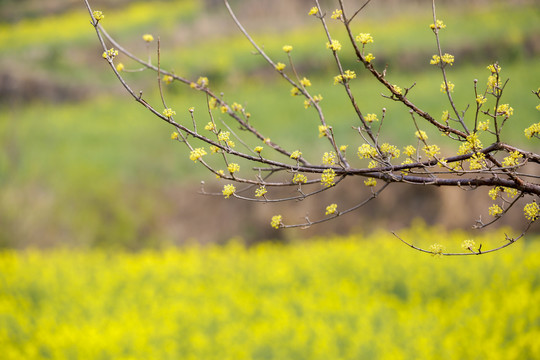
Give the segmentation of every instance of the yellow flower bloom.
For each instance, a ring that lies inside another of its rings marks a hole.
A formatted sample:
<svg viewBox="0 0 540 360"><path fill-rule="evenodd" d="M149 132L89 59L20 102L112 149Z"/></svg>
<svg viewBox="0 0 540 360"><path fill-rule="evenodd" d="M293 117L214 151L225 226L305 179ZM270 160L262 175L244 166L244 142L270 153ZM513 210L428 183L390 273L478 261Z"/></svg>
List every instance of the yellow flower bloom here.
<svg viewBox="0 0 540 360"><path fill-rule="evenodd" d="M164 75L162 80L163 80L164 83L169 84L173 82L174 80L175 79L171 76L169 75Z"/></svg>
<svg viewBox="0 0 540 360"><path fill-rule="evenodd" d="M415 136L420 140L424 141L428 139L428 137L424 130L420 130L415 132Z"/></svg>
<svg viewBox="0 0 540 360"><path fill-rule="evenodd" d="M179 134L177 132L173 132L171 135L171 139L173 140L177 140L179 138Z"/></svg>
<svg viewBox="0 0 540 360"><path fill-rule="evenodd" d="M282 225L283 227L282 220L282 216L280 215L276 215L272 217L271 222L271 226L276 229L279 229Z"/></svg>
<svg viewBox="0 0 540 360"><path fill-rule="evenodd" d="M498 106L496 113L498 115L509 117L513 115L513 108L511 107L507 104L502 104Z"/></svg>
<svg viewBox="0 0 540 360"><path fill-rule="evenodd" d="M167 117L170 118L174 115L176 114L176 112L169 108L163 110L162 114Z"/></svg>
<svg viewBox="0 0 540 360"><path fill-rule="evenodd" d="M338 9L334 10L331 16L331 19L335 19L335 20L343 18L342 17L342 10Z"/></svg>
<svg viewBox="0 0 540 360"><path fill-rule="evenodd" d="M524 210L525 217L530 221L534 221L539 217L540 213L540 208L536 202L532 202L525 205Z"/></svg>
<svg viewBox="0 0 540 360"><path fill-rule="evenodd" d="M371 178L369 178L365 180L364 181L365 186L372 187L376 186L377 184L377 183L376 179L369 177Z"/></svg>
<svg viewBox="0 0 540 360"><path fill-rule="evenodd" d="M321 183L326 187L330 187L334 185L335 173L335 172L332 168L324 170L321 176Z"/></svg>
<svg viewBox="0 0 540 360"><path fill-rule="evenodd" d="M231 184L226 184L228 185L224 185L222 192L226 199L227 198L228 198L235 193L236 190L235 186Z"/></svg>
<svg viewBox="0 0 540 360"><path fill-rule="evenodd" d="M447 91L452 92L453 92L455 86L456 85L449 81L448 80L446 84L445 85L444 80L441 84L441 86L440 91L446 93Z"/></svg>
<svg viewBox="0 0 540 360"><path fill-rule="evenodd" d="M264 185L263 185L256 189L255 193L255 197L260 197L264 196L267 192L267 191Z"/></svg>
<svg viewBox="0 0 540 360"><path fill-rule="evenodd" d="M284 47L282 48L284 52L289 53L293 50L293 47L290 45L284 45L286 46L282 46Z"/></svg>
<svg viewBox="0 0 540 360"><path fill-rule="evenodd" d="M305 175L298 173L296 173L293 177L293 183L299 184L302 183L306 183L307 181L307 177Z"/></svg>
<svg viewBox="0 0 540 360"><path fill-rule="evenodd" d="M436 243L432 245L431 245L429 249L432 253L431 256L441 257L445 250L445 248L443 245Z"/></svg>
<svg viewBox="0 0 540 360"><path fill-rule="evenodd" d="M342 46L338 40L333 40L332 38L331 42L327 42L326 47L333 50L333 51L337 51L341 50Z"/></svg>
<svg viewBox="0 0 540 360"><path fill-rule="evenodd" d="M337 208L337 204L334 203L327 206L326 209L325 215L331 215L336 213Z"/></svg>
<svg viewBox="0 0 540 360"><path fill-rule="evenodd" d="M489 214L494 217L498 217L502 215L503 211L503 210L499 205L495 204L488 208L489 212Z"/></svg>
<svg viewBox="0 0 540 360"><path fill-rule="evenodd" d="M298 150L295 150L290 156L291 160L292 159L298 160L302 155L302 152Z"/></svg>
<svg viewBox="0 0 540 360"><path fill-rule="evenodd" d="M515 152L511 152L510 155L504 158L502 164L505 167L513 167L519 165L519 158L520 160L523 156L522 154L517 151L513 151Z"/></svg>
<svg viewBox="0 0 540 360"><path fill-rule="evenodd" d="M365 45L369 43L373 43L373 37L368 33L360 33L360 34L356 36L356 41L361 43Z"/></svg>
<svg viewBox="0 0 540 360"><path fill-rule="evenodd" d="M446 26L443 22L442 20L436 20L435 24L431 24L430 27L430 28L434 30L437 29L441 29L446 28Z"/></svg>
<svg viewBox="0 0 540 360"><path fill-rule="evenodd" d="M524 130L525 136L529 139L530 139L535 136L538 136L540 133L540 123L535 123Z"/></svg>
<svg viewBox="0 0 540 360"><path fill-rule="evenodd" d="M376 58L372 53L368 53L365 57L366 62L370 63L370 62Z"/></svg>
<svg viewBox="0 0 540 360"><path fill-rule="evenodd" d="M310 80L305 77L304 78L300 80L301 85L305 86L303 87L308 87L312 85L310 81Z"/></svg>
<svg viewBox="0 0 540 360"><path fill-rule="evenodd" d="M236 172L240 171L240 166L236 163L230 163L227 168L229 172L230 173L232 174Z"/></svg>
<svg viewBox="0 0 540 360"><path fill-rule="evenodd" d="M214 123L210 121L210 123L209 121L205 127L205 130L210 131L214 131L215 129L215 125Z"/></svg>
<svg viewBox="0 0 540 360"><path fill-rule="evenodd" d="M279 71L283 71L285 69L286 65L283 63L279 62L275 65L275 69Z"/></svg>
<svg viewBox="0 0 540 360"><path fill-rule="evenodd" d="M116 70L119 72L123 71L125 68L124 64L122 63L118 63L116 67Z"/></svg>
<svg viewBox="0 0 540 360"><path fill-rule="evenodd" d="M318 126L319 134L319 138L325 137L328 136L327 129L328 131L328 126L320 125Z"/></svg>
<svg viewBox="0 0 540 360"><path fill-rule="evenodd" d="M423 150L428 157L434 157L440 154L440 148L436 145L428 145L423 147Z"/></svg>
<svg viewBox="0 0 540 360"><path fill-rule="evenodd" d="M143 40L148 43L154 41L154 37L150 34L144 34L142 37Z"/></svg>
<svg viewBox="0 0 540 360"><path fill-rule="evenodd" d="M379 119L378 119L376 114L370 113L371 114L367 114L365 117L366 122L371 123L374 121L379 121Z"/></svg>
<svg viewBox="0 0 540 360"><path fill-rule="evenodd" d="M309 12L308 15L316 15L318 12L318 8L316 7L312 7Z"/></svg>
<svg viewBox="0 0 540 360"><path fill-rule="evenodd" d="M360 159L371 158L375 157L377 155L377 151L376 148L368 144L365 143L358 147L358 151L357 153L360 158Z"/></svg>
<svg viewBox="0 0 540 360"><path fill-rule="evenodd" d="M105 16L102 12L103 11L95 10L97 11L93 11L93 16L96 21L98 21L102 20Z"/></svg>
<svg viewBox="0 0 540 360"><path fill-rule="evenodd" d="M207 154L204 148L197 148L193 150L192 150L190 154L190 160L194 161L195 162L200 159L205 155Z"/></svg>
<svg viewBox="0 0 540 360"><path fill-rule="evenodd" d="M323 155L322 159L322 163L326 165L332 165L336 163L336 153L332 152L325 152Z"/></svg>
<svg viewBox="0 0 540 360"><path fill-rule="evenodd" d="M262 146L256 146L254 149L255 152L260 154L262 152L263 148Z"/></svg>

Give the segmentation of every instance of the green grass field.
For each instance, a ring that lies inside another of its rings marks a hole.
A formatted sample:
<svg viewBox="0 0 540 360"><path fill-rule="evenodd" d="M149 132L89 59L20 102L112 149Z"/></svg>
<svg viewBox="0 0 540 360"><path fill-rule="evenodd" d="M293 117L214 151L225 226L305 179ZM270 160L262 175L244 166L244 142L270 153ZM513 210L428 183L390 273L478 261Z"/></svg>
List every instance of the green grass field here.
<svg viewBox="0 0 540 360"><path fill-rule="evenodd" d="M540 314L539 239L531 237L497 254L462 258L434 258L407 248L389 234L380 233L370 236L335 237L283 245L268 243L247 249L234 242L226 246L191 247L135 253L69 250L0 252L0 341L3 359L242 359L534 359L540 357ZM416 243L458 244L467 236L462 233L447 233L419 226L401 234ZM478 243L502 240L504 235L500 232L474 238Z"/></svg>

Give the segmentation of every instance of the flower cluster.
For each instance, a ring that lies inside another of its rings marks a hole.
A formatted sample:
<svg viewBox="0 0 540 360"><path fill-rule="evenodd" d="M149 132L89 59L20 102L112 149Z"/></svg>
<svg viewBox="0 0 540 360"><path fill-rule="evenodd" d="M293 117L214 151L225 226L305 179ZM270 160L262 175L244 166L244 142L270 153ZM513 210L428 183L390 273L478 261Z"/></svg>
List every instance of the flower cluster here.
<svg viewBox="0 0 540 360"><path fill-rule="evenodd" d="M339 83L344 84L350 80L356 78L356 73L353 71L349 70L345 70L343 75L341 75L341 74L334 77L334 85L339 84Z"/></svg>
<svg viewBox="0 0 540 360"><path fill-rule="evenodd" d="M337 209L337 204L334 203L327 206L326 209L325 215L331 215L336 213Z"/></svg>
<svg viewBox="0 0 540 360"><path fill-rule="evenodd" d="M358 153L357 151L358 156L362 159L369 158L374 158L377 154L377 149L374 147L368 144L365 143L358 147Z"/></svg>
<svg viewBox="0 0 540 360"><path fill-rule="evenodd" d="M334 51L338 51L341 50L342 46L338 40L336 40L332 39L331 42L327 42L326 46L329 50L330 49Z"/></svg>
<svg viewBox="0 0 540 360"><path fill-rule="evenodd" d="M150 34L144 34L142 37L142 38L145 42L149 43L153 41L154 41L154 37Z"/></svg>
<svg viewBox="0 0 540 360"><path fill-rule="evenodd" d="M162 113L165 117L170 118L177 113L170 108L166 108L168 109L164 109Z"/></svg>
<svg viewBox="0 0 540 360"><path fill-rule="evenodd" d="M228 185L224 185L222 192L225 198L228 198L235 193L236 189L234 185L230 184L226 184Z"/></svg>
<svg viewBox="0 0 540 360"><path fill-rule="evenodd" d="M96 10L95 12L94 10L92 14L95 20L98 21L102 20L105 16L102 12L103 11Z"/></svg>
<svg viewBox="0 0 540 360"><path fill-rule="evenodd" d="M282 220L282 216L280 215L276 215L272 217L271 222L271 226L276 229L279 229L282 225L283 227Z"/></svg>
<svg viewBox="0 0 540 360"><path fill-rule="evenodd" d="M520 160L523 156L522 154L517 151L513 151L515 152L510 152L510 155L504 158L502 164L505 167L513 167L518 165L519 163L519 158Z"/></svg>
<svg viewBox="0 0 540 360"><path fill-rule="evenodd" d="M524 209L524 213L527 220L531 221L535 221L540 215L540 209L539 205L535 202L533 202L525 205Z"/></svg>
<svg viewBox="0 0 540 360"><path fill-rule="evenodd" d="M372 123L374 121L379 121L379 119L378 119L376 114L370 113L365 116L365 120L369 123Z"/></svg>
<svg viewBox="0 0 540 360"><path fill-rule="evenodd" d="M454 61L454 56L450 54L446 53L442 56L442 57L438 55L433 55L431 61L430 59L430 64L435 65L436 65L440 63L453 65Z"/></svg>
<svg viewBox="0 0 540 360"><path fill-rule="evenodd" d="M400 151L395 145L387 144L389 143L384 143L380 146L381 152L386 156L384 157L398 158L400 155Z"/></svg>
<svg viewBox="0 0 540 360"><path fill-rule="evenodd" d="M207 154L204 148L197 148L193 150L192 150L190 154L190 160L194 161L195 162Z"/></svg>
<svg viewBox="0 0 540 360"><path fill-rule="evenodd" d="M371 177L365 180L364 181L365 186L372 187L376 186L377 184L377 183L376 179L375 179Z"/></svg>
<svg viewBox="0 0 540 360"><path fill-rule="evenodd" d="M291 153L290 158L293 159L297 160L302 156L302 152L298 150L295 150L295 151Z"/></svg>
<svg viewBox="0 0 540 360"><path fill-rule="evenodd" d="M498 106L496 111L496 115L504 116L507 118L513 115L513 108L508 105L510 104L502 104Z"/></svg>
<svg viewBox="0 0 540 360"><path fill-rule="evenodd" d="M433 257L434 256L442 256L443 252L445 251L445 247L442 245L438 243L434 243L436 244L431 245L429 249L431 252Z"/></svg>
<svg viewBox="0 0 540 360"><path fill-rule="evenodd" d="M470 239L466 240L464 240L462 244L462 248L465 250L474 251L474 249L476 245L474 240Z"/></svg>
<svg viewBox="0 0 540 360"><path fill-rule="evenodd" d="M316 15L318 12L318 8L316 7L312 7L308 13L308 15Z"/></svg>
<svg viewBox="0 0 540 360"><path fill-rule="evenodd" d="M228 170L230 174L232 174L236 172L240 171L240 167L239 164L235 163L230 163L227 167Z"/></svg>
<svg viewBox="0 0 540 360"><path fill-rule="evenodd" d="M328 126L323 125L319 125L318 127L319 133L319 138L325 137L328 136L327 132L328 130Z"/></svg>
<svg viewBox="0 0 540 360"><path fill-rule="evenodd" d="M264 185L263 185L256 189L255 193L255 197L260 197L264 196L267 192L267 191Z"/></svg>
<svg viewBox="0 0 540 360"><path fill-rule="evenodd" d="M343 15L342 10L338 9L334 10L331 16L331 18L336 20L341 19L342 19Z"/></svg>
<svg viewBox="0 0 540 360"><path fill-rule="evenodd" d="M275 69L278 71L282 71L285 69L286 65L283 63L279 62L275 65Z"/></svg>
<svg viewBox="0 0 540 360"><path fill-rule="evenodd" d="M455 86L456 85L449 81L448 80L445 84L444 80L441 84L440 89L440 91L445 93L449 92L453 92Z"/></svg>
<svg viewBox="0 0 540 360"><path fill-rule="evenodd" d="M437 29L437 30L446 28L446 25L442 22L444 21L440 20L437 19L435 23L436 24L430 24L430 28L433 30Z"/></svg>
<svg viewBox="0 0 540 360"><path fill-rule="evenodd" d="M373 37L368 33L360 33L360 34L356 36L356 41L361 43L364 45L368 44L369 43L373 43Z"/></svg>
<svg viewBox="0 0 540 360"><path fill-rule="evenodd" d="M282 48L283 51L287 53L290 53L293 49L294 48L290 45L284 45Z"/></svg>
<svg viewBox="0 0 540 360"><path fill-rule="evenodd" d="M415 136L420 140L422 141L426 141L428 138L427 134L423 130L419 130L415 132Z"/></svg>
<svg viewBox="0 0 540 360"><path fill-rule="evenodd" d="M533 124L524 130L524 133L527 138L530 139L535 136L538 137L540 133L540 123L537 123Z"/></svg>
<svg viewBox="0 0 540 360"><path fill-rule="evenodd" d="M425 145L422 150L423 150L428 157L434 157L440 154L440 150L439 146L435 145Z"/></svg>
<svg viewBox="0 0 540 360"><path fill-rule="evenodd" d="M307 177L304 175L299 173L295 173L295 174L292 181L297 184L306 183L307 181Z"/></svg>
<svg viewBox="0 0 540 360"><path fill-rule="evenodd" d="M321 183L326 187L331 187L335 185L334 181L336 174L335 176L335 172L333 169L329 168L329 169L324 170L321 176Z"/></svg>
<svg viewBox="0 0 540 360"><path fill-rule="evenodd" d="M488 208L490 216L499 217L502 215L503 211L503 210L499 205L495 204Z"/></svg>
<svg viewBox="0 0 540 360"><path fill-rule="evenodd" d="M110 59L111 60L119 54L118 50L116 50L113 48L112 48L108 50L103 52L102 57L106 59Z"/></svg>
<svg viewBox="0 0 540 360"><path fill-rule="evenodd" d="M334 152L325 152L323 155L322 159L322 163L326 165L332 165L336 163L336 153Z"/></svg>

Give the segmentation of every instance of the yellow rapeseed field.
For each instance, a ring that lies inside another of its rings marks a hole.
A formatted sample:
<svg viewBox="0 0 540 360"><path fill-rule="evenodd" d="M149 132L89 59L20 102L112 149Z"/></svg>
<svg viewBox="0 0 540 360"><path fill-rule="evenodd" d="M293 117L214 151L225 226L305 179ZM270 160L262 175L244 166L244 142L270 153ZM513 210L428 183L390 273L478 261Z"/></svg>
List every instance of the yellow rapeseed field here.
<svg viewBox="0 0 540 360"><path fill-rule="evenodd" d="M68 250L0 252L0 359L6 359L333 359L540 359L540 243L531 237L500 252L483 256L436 258L409 249L390 235L385 233L366 237L358 236L317 239L285 245L269 243L247 248L233 242L225 246L194 246L136 253ZM442 234L432 228L414 232L423 239L461 243L463 233ZM489 237L505 239L501 232Z"/></svg>

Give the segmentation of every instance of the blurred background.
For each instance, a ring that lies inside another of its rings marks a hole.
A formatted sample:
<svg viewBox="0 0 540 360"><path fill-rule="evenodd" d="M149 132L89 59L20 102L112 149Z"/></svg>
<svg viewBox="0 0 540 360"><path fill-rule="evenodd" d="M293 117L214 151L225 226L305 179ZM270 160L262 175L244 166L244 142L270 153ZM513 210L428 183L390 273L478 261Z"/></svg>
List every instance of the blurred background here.
<svg viewBox="0 0 540 360"><path fill-rule="evenodd" d="M270 239L284 241L321 234L399 230L417 219L447 227L470 228L479 216L487 217L491 202L485 189L475 192L394 186L365 209L306 230L275 231L268 225L272 215L282 213L286 223L301 222L307 214L313 219L323 217L325 206L335 201L341 209L364 199L369 194L360 179L350 179L316 199L277 205L257 204L199 194L201 179L209 190L218 190L224 185L188 159L189 151L170 139L171 128L146 112L125 93L104 60L83 1L2 0L0 10L0 247L13 248L63 246L137 249L190 242L221 243L236 238L249 243ZM279 80L239 33L219 0L113 1L91 1L94 10L104 11L103 26L123 45L141 57L156 60L156 41L148 46L140 37L148 32L161 41L162 66L194 81L200 76L207 76L214 91L223 92L226 100L241 103L252 115L252 123L276 142L316 159L328 148L318 136L316 114L304 109L302 100L289 96L289 85ZM540 7L538 1L438 1L438 16L448 26L441 36L443 51L455 55L455 65L449 69L449 79L456 84L455 99L460 110L474 102L473 79L483 86L489 74L485 66L498 60L505 76L510 78L503 102L511 104L516 111L504 134L504 141L520 143L524 149L538 150L538 146L524 138L523 129L538 120L537 101L530 91L540 87ZM341 143L355 150L361 140L351 129L356 119L341 87L332 85L335 71L319 21L306 15L313 3L307 0L239 1L231 1L239 17L256 40L277 61L287 62L281 48L286 43L294 46L293 56L298 71L312 80L314 92L324 95L323 108ZM448 105L439 90L441 74L428 62L435 51L435 39L428 26L432 23L431 1L372 1L355 21L354 32L369 32L376 38L369 50L376 56L375 65L382 70L388 64L388 77L403 88L417 83L410 96L418 105L438 118ZM408 112L381 97L382 89L361 71L348 46L344 46L342 57L345 68L354 69L360 76L353 86L363 111L379 113L383 107L388 108L385 140L403 147L411 142L415 131ZM164 89L169 105L178 112L177 119L189 120L188 107L195 106L197 121L207 123L203 96L174 83ZM148 72L125 72L127 82L160 108L155 76ZM343 32L336 21L330 26L335 38L346 44ZM524 223L520 210L503 224L520 226ZM140 67L121 55L114 61L123 63L129 71ZM335 6L331 1L321 1L330 13ZM362 2L350 1L350 10Z"/></svg>

